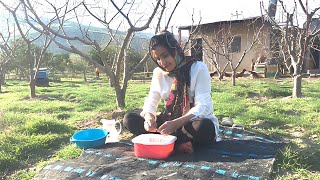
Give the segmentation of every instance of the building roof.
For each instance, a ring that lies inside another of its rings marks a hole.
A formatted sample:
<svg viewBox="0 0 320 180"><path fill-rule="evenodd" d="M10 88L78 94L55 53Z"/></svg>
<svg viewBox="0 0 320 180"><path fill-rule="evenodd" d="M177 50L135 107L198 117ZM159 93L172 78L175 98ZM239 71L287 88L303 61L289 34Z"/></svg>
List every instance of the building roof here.
<svg viewBox="0 0 320 180"><path fill-rule="evenodd" d="M224 20L218 21L207 23L206 23L195 25L179 26L178 29L183 30L188 30L192 28L190 27L198 26L209 25L216 24L231 23L241 23L246 21L250 21L256 19L262 18L262 16L256 16L254 17L250 17L241 19L233 20Z"/></svg>

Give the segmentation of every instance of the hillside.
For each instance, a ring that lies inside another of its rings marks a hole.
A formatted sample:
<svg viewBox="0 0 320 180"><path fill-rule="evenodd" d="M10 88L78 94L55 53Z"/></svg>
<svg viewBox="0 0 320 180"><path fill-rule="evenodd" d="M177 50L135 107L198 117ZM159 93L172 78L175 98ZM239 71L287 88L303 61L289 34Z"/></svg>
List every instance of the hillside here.
<svg viewBox="0 0 320 180"><path fill-rule="evenodd" d="M91 38L89 39L96 40L99 44L103 44L106 43L110 40L110 36L107 34L108 32L107 28L101 27L90 26L88 32L88 36L85 38ZM139 51L143 51L143 46L145 47L152 35L153 34L149 33L139 32L140 33L136 33L134 37L131 45L134 50ZM78 27L75 23L69 23L64 26L66 34L68 35L72 35L74 37L83 37ZM90 46L86 45L79 41L71 41L71 44L76 47L83 52L88 52L91 48ZM61 53L65 53L66 51L62 49L58 48L58 46L54 43L52 43L49 48L49 51L56 54ZM126 32L121 32L121 31L116 34L116 39L119 39L120 44L121 43L126 34ZM44 42L45 38L41 37L36 41L35 42L38 46L42 46ZM64 45L69 46L67 41L63 39L58 37L57 39L60 43ZM39 34L36 32L34 32L30 34L31 37L35 37ZM82 28L87 29L88 29L88 26L82 24Z"/></svg>

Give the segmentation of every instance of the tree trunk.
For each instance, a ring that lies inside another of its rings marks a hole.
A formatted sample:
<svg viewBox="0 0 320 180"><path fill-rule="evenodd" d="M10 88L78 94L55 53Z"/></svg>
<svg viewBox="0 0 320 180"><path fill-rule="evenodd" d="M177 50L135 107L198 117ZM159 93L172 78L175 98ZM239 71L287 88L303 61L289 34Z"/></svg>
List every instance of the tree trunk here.
<svg viewBox="0 0 320 180"><path fill-rule="evenodd" d="M218 77L219 81L222 81L223 77L223 73L217 70L218 74Z"/></svg>
<svg viewBox="0 0 320 180"><path fill-rule="evenodd" d="M2 75L0 78L1 78L0 81L0 94L2 91Z"/></svg>
<svg viewBox="0 0 320 180"><path fill-rule="evenodd" d="M296 65L294 68L293 81L294 85L293 86L292 97L294 98L298 98L302 97L302 77L301 73L300 66Z"/></svg>
<svg viewBox="0 0 320 180"><path fill-rule="evenodd" d="M2 92L2 86L5 85L5 69L3 65L0 65L0 92Z"/></svg>
<svg viewBox="0 0 320 180"><path fill-rule="evenodd" d="M36 84L35 80L32 76L32 73L30 76L30 84L29 82L30 90L30 96L31 98L35 98L36 97L35 88Z"/></svg>
<svg viewBox="0 0 320 180"><path fill-rule="evenodd" d="M1 64L0 69L0 94L2 91L2 83L4 78L3 73L3 69Z"/></svg>
<svg viewBox="0 0 320 180"><path fill-rule="evenodd" d="M122 91L119 85L115 85L114 88L115 86L116 96L117 106L120 108L124 108L125 106L125 92L123 92L123 89Z"/></svg>
<svg viewBox="0 0 320 180"><path fill-rule="evenodd" d="M34 64L33 57L31 53L31 46L29 42L27 52L27 60L28 60L30 64L29 65L29 69L30 75L29 73L30 78L29 79L30 95L31 98L35 98L36 96L36 91L35 93L36 86L35 88L36 84L36 80L38 71L38 69L34 69Z"/></svg>
<svg viewBox="0 0 320 180"><path fill-rule="evenodd" d="M294 75L293 78L294 84L292 93L292 97L294 98L298 98L302 97L302 78L301 74L297 74L299 75Z"/></svg>
<svg viewBox="0 0 320 180"><path fill-rule="evenodd" d="M114 85L110 78L109 79L109 85L110 87L114 87Z"/></svg>
<svg viewBox="0 0 320 180"><path fill-rule="evenodd" d="M236 71L234 70L232 70L232 86L235 86L236 84Z"/></svg>
<svg viewBox="0 0 320 180"><path fill-rule="evenodd" d="M116 94L116 102L118 107L120 108L124 108L125 106L125 94L126 88L123 88L122 90L119 79L115 78L115 76L109 76L109 80L110 86L111 84L114 89Z"/></svg>
<svg viewBox="0 0 320 180"><path fill-rule="evenodd" d="M2 72L2 83L1 81L2 85L6 85L5 79L6 81L5 74L6 76L4 69Z"/></svg>
<svg viewBox="0 0 320 180"><path fill-rule="evenodd" d="M87 81L86 74L86 70L83 70L83 78L86 83Z"/></svg>

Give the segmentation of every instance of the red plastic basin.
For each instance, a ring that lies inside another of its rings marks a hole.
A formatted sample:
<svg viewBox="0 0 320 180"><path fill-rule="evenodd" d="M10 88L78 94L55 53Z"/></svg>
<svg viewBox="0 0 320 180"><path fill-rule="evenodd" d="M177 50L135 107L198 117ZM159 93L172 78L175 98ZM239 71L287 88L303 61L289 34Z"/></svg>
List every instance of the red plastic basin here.
<svg viewBox="0 0 320 180"><path fill-rule="evenodd" d="M136 157L144 158L157 159L165 159L172 153L174 149L174 145L177 138L174 136L170 135L150 134L142 134L132 139L132 141L134 144L134 152Z"/></svg>

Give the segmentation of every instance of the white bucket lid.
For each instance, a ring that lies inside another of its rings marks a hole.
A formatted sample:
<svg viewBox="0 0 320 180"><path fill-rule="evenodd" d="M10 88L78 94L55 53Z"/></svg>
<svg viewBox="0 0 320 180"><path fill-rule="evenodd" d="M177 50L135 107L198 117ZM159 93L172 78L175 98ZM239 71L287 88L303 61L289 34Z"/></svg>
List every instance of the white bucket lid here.
<svg viewBox="0 0 320 180"><path fill-rule="evenodd" d="M177 137L172 135L168 135L154 134L142 134L132 139L133 144L134 143L148 145L167 145L172 143L176 141Z"/></svg>

